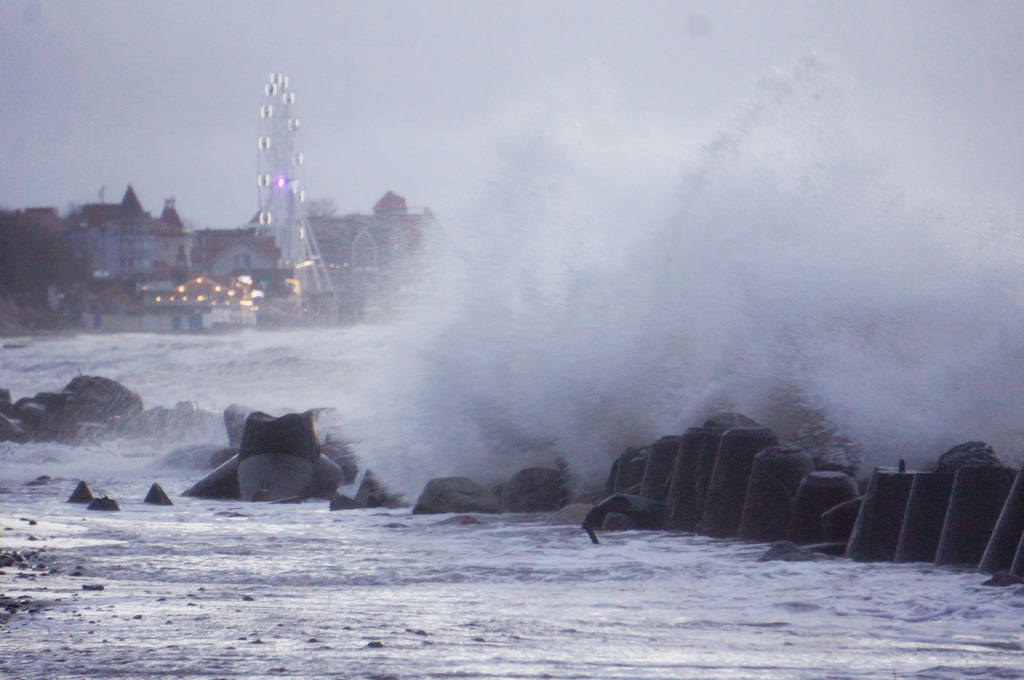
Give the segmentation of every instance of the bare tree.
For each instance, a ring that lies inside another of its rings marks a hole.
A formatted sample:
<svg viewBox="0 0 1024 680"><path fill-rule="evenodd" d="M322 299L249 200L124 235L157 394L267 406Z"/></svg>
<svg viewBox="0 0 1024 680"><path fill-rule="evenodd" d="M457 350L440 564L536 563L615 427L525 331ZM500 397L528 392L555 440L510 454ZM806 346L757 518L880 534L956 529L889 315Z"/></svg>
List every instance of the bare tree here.
<svg viewBox="0 0 1024 680"><path fill-rule="evenodd" d="M333 217L337 216L339 208L333 199L325 198L319 198L310 200L306 202L306 212L308 217Z"/></svg>

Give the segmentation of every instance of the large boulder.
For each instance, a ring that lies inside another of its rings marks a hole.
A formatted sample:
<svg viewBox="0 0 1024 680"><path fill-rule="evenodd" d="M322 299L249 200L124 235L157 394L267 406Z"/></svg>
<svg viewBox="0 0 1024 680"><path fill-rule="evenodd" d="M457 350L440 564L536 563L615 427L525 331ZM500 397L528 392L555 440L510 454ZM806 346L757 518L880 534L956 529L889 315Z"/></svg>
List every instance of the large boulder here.
<svg viewBox="0 0 1024 680"><path fill-rule="evenodd" d="M224 410L222 415L229 442L228 446L234 448L238 448L241 443L247 418L255 410L238 404L231 404Z"/></svg>
<svg viewBox="0 0 1024 680"><path fill-rule="evenodd" d="M538 467L533 467L518 471L503 488L500 497L501 511L516 513L539 512L553 512L564 506L569 496L566 477L562 470Z"/></svg>
<svg viewBox="0 0 1024 680"><path fill-rule="evenodd" d="M185 440L196 441L214 441L218 439L221 431L220 416L217 412L198 408L196 402L180 401L172 408L158 406L148 409L124 424L126 432L136 437L167 437L177 441Z"/></svg>
<svg viewBox="0 0 1024 680"><path fill-rule="evenodd" d="M32 438L50 441L70 442L100 434L108 433L138 417L143 413L143 403L140 396L117 382L107 378L95 376L77 376L58 393L39 393L33 397L20 399L14 406L25 428L32 433Z"/></svg>
<svg viewBox="0 0 1024 680"><path fill-rule="evenodd" d="M1001 466L1002 464L996 456L992 447L985 442L977 441L969 441L953 447L940 456L937 465L938 472L954 475L961 467L978 466Z"/></svg>
<svg viewBox="0 0 1024 680"><path fill-rule="evenodd" d="M0 442L7 441L11 441L21 443L29 440L29 434L22 425L20 421L16 419L9 418L0 412Z"/></svg>
<svg viewBox="0 0 1024 680"><path fill-rule="evenodd" d="M413 509L413 514L470 513L501 513L500 500L491 492L485 489L466 477L447 477L430 480L421 493Z"/></svg>

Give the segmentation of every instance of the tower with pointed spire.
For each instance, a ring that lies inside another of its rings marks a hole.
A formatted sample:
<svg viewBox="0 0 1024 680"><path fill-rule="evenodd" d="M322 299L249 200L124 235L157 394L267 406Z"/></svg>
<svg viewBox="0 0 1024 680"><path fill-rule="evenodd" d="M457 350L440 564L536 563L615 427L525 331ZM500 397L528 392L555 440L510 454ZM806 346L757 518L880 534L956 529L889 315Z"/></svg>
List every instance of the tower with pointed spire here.
<svg viewBox="0 0 1024 680"><path fill-rule="evenodd" d="M69 240L78 252L84 253L95 278L134 282L162 280L172 281L185 276L189 267L192 236L179 217L172 198L166 201L161 217L154 217L144 209L132 185L128 185L120 203L94 203L81 206L68 216L66 233Z"/></svg>

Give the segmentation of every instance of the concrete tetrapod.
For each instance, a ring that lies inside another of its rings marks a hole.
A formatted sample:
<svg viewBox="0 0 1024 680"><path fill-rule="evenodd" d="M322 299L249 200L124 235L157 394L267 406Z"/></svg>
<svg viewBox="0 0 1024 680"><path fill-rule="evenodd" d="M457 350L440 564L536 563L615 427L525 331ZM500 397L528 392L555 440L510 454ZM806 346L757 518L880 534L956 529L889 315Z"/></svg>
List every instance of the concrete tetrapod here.
<svg viewBox="0 0 1024 680"><path fill-rule="evenodd" d="M768 447L755 455L737 538L743 540L771 542L785 540L799 487L803 479L813 471L813 461L809 453L800 448L782 447Z"/></svg>
<svg viewBox="0 0 1024 680"><path fill-rule="evenodd" d="M691 427L682 436L669 488L664 523L664 529L675 531L693 531L700 520L707 489L721 437L725 430L717 427Z"/></svg>
<svg viewBox="0 0 1024 680"><path fill-rule="evenodd" d="M675 435L669 435L661 438L649 447L644 473L640 486L639 495L658 503L664 503L667 497L677 456L679 452L683 438Z"/></svg>
<svg viewBox="0 0 1024 680"><path fill-rule="evenodd" d="M913 478L894 559L897 563L916 562L934 562L948 506L954 478L953 474L925 472L912 473Z"/></svg>
<svg viewBox="0 0 1024 680"><path fill-rule="evenodd" d="M1001 465L961 467L956 473L935 561L935 565L968 565L975 566L979 564L1014 480L1014 471Z"/></svg>
<svg viewBox="0 0 1024 680"><path fill-rule="evenodd" d="M979 567L980 573L992 573L1010 570L1019 547L1024 537L1024 463L1016 474L1014 482L1004 504L998 520L984 552Z"/></svg>
<svg viewBox="0 0 1024 680"><path fill-rule="evenodd" d="M821 518L826 511L858 496L858 489L856 481L845 473L837 471L817 471L809 474L800 483L787 532L788 540L799 545L818 543L825 539Z"/></svg>
<svg viewBox="0 0 1024 680"><path fill-rule="evenodd" d="M727 430L722 436L700 522L697 528L697 533L716 538L731 538L736 536L739 528L751 472L756 454L766 448L777 445L777 437L770 429L759 427L738 427Z"/></svg>
<svg viewBox="0 0 1024 680"><path fill-rule="evenodd" d="M913 475L903 472L876 468L871 479L847 547L846 556L860 562L892 561L895 556L911 486Z"/></svg>
<svg viewBox="0 0 1024 680"><path fill-rule="evenodd" d="M612 494L623 492L640 484L643 478L647 464L648 454L646 449L629 448L618 458L618 465L615 471L615 477L612 488Z"/></svg>

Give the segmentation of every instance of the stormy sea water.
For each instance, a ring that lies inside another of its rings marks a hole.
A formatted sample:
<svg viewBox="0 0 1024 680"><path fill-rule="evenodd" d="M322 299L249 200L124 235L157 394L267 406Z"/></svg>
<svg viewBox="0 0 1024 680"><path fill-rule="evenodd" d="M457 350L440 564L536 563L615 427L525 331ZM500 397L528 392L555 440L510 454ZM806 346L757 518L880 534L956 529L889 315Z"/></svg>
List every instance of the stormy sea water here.
<svg viewBox="0 0 1024 680"><path fill-rule="evenodd" d="M99 335L9 339L0 353L0 384L16 398L59 389L78 374L108 376L141 394L147 408L187 401L215 412L235 403L273 413L327 407L319 425L345 439L361 463L411 503L429 478L458 474L492 485L527 465L566 462L579 493L594 492L622 449L681 432L717 410L739 411L774 429L780 437L869 472L874 465L925 466L953 444L984 439L1008 465L1024 452L1024 275L1020 217L1012 206L957 207L908 195L890 159L871 142L849 85L812 58L765 76L719 130L697 144L658 122L630 117L600 77L552 88L512 111L492 132L495 163L465 210L429 236L421 272L364 323L352 327L201 335ZM401 509L330 512L323 501L278 505L186 499L179 494L207 472L170 453L189 444L227 444L220 426L77 445L0 443L0 538L3 550L34 554L27 569L4 568L0 592L29 603L0 627L0 673L5 677L694 677L877 678L1024 677L1024 588L987 588L972 570L827 559L798 563L757 561L767 546L674 533L608 531L595 546L578 527L553 526L544 515L481 516L481 525L449 523ZM91 512L64 502L80 478L121 503L120 513ZM154 481L169 492L173 507L145 506L141 500Z"/></svg>

